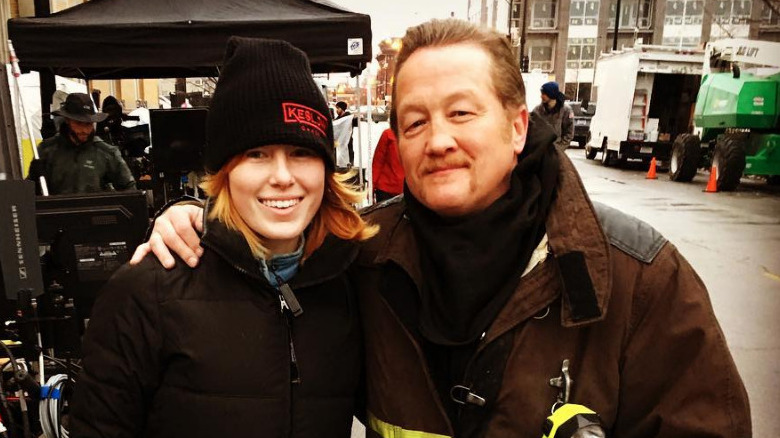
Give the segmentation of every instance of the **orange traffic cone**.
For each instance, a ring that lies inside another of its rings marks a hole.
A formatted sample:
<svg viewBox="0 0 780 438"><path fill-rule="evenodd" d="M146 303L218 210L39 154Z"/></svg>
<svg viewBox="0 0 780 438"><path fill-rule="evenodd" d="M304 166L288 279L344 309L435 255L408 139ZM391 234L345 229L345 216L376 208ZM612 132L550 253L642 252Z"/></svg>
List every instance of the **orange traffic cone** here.
<svg viewBox="0 0 780 438"><path fill-rule="evenodd" d="M717 187L718 167L713 165L711 169L710 176L705 192L713 193L718 191Z"/></svg>
<svg viewBox="0 0 780 438"><path fill-rule="evenodd" d="M650 164L648 172L646 176L646 179L657 179L656 168L656 159L657 158L653 157Z"/></svg>

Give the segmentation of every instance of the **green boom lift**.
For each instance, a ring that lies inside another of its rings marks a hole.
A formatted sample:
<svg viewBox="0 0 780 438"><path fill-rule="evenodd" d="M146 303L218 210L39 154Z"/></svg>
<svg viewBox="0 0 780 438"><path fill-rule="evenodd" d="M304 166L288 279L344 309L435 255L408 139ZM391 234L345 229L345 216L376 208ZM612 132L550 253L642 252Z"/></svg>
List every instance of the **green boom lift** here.
<svg viewBox="0 0 780 438"><path fill-rule="evenodd" d="M671 180L685 182L691 181L699 168L717 169L717 190L728 191L737 187L743 174L761 176L776 185L780 180L780 43L740 39L727 39L708 43L705 52L704 69L693 115L694 133L679 134L674 141L669 171Z"/></svg>

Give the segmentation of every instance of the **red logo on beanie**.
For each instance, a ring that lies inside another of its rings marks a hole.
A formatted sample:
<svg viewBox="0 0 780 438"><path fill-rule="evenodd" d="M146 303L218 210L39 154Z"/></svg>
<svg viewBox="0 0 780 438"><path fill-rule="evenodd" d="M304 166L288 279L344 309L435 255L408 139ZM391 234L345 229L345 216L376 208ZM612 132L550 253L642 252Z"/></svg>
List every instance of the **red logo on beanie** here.
<svg viewBox="0 0 780 438"><path fill-rule="evenodd" d="M327 134L328 118L318 111L304 105L286 102L282 104L285 123L297 123L301 125L301 128L307 131L320 134L322 137L327 138ZM306 127L313 128L316 132L306 129Z"/></svg>

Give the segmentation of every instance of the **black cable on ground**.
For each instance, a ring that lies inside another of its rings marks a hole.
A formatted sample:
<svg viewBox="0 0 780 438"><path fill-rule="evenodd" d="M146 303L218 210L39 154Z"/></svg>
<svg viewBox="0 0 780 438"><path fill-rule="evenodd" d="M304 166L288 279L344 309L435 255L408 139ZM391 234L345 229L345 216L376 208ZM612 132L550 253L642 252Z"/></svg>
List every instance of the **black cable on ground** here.
<svg viewBox="0 0 780 438"><path fill-rule="evenodd" d="M0 404L3 410L3 418L7 419L7 427L9 431L13 430L15 434L19 432L19 427L16 423L15 419L10 410L7 399L5 395L5 391L2 384L2 377L0 374Z"/></svg>

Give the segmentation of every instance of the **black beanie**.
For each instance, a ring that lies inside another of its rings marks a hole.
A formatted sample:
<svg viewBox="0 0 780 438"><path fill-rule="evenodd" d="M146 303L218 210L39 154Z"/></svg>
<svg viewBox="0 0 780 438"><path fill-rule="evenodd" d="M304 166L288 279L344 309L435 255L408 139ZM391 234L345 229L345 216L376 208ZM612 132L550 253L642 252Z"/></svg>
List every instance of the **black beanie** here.
<svg viewBox="0 0 780 438"><path fill-rule="evenodd" d="M207 124L207 143L204 153L205 168L211 172L216 172L235 155L256 147L273 144L292 145L309 148L318 153L331 171L334 167L334 142L332 122L326 101L313 79L309 63L305 53L285 41L232 36L228 41L225 59L210 107Z"/></svg>

